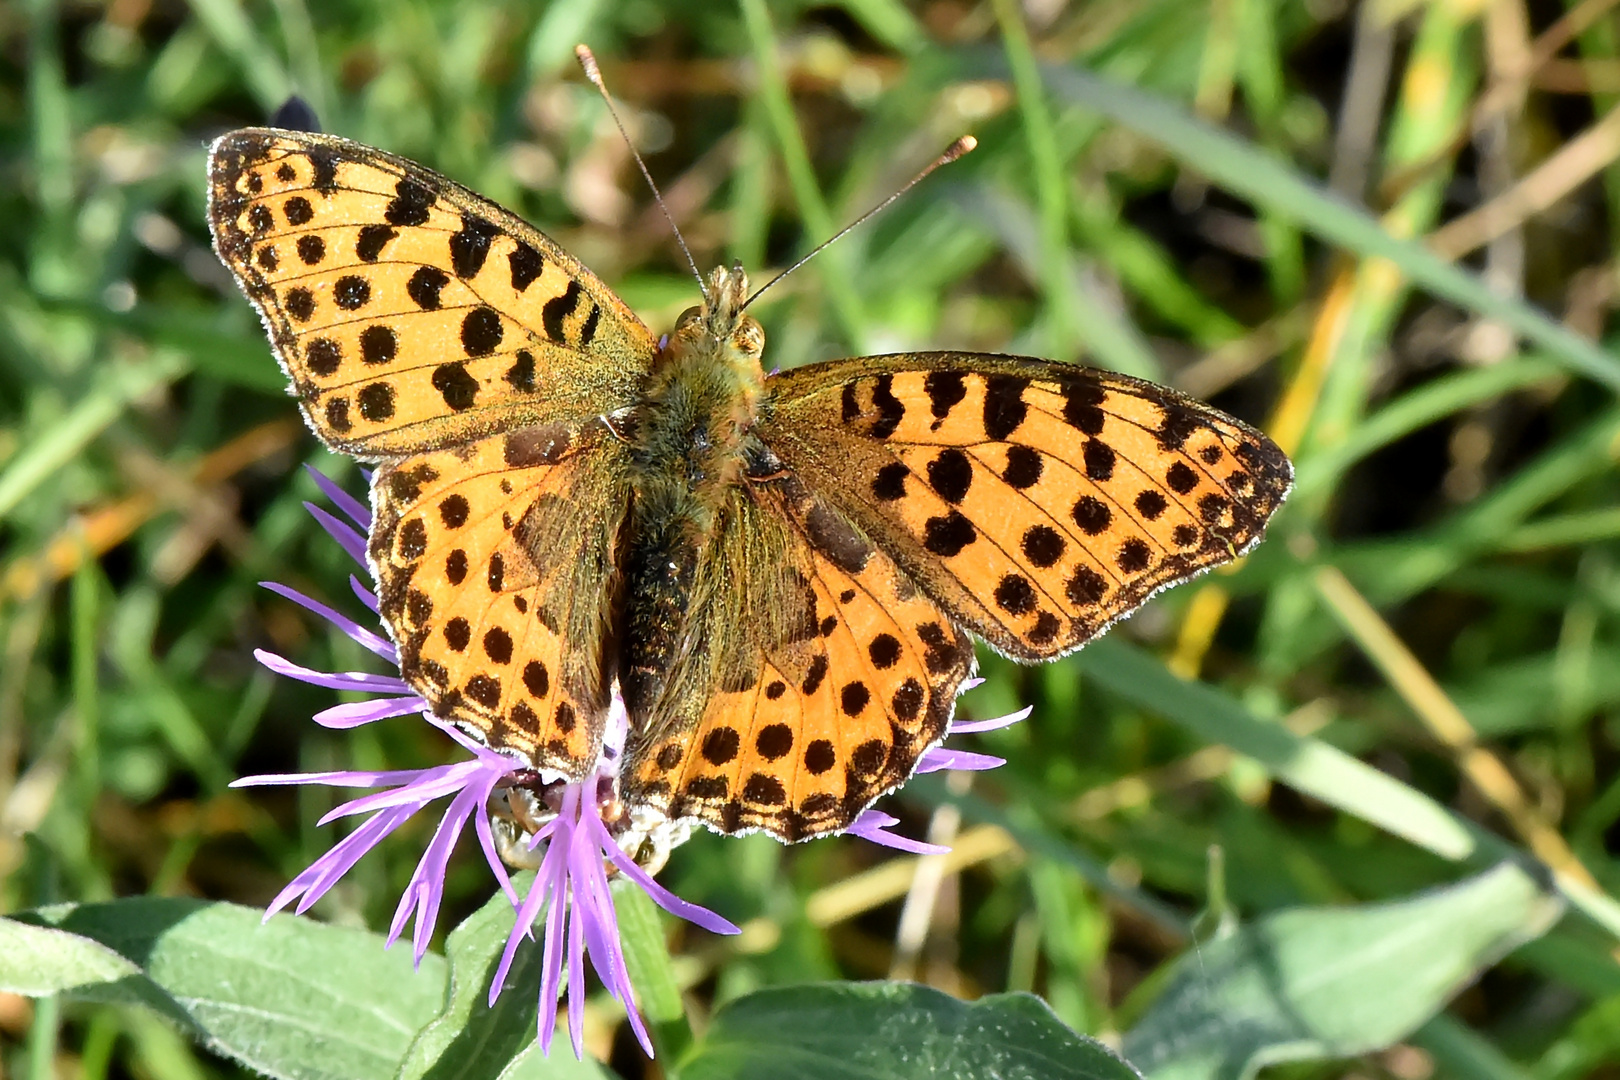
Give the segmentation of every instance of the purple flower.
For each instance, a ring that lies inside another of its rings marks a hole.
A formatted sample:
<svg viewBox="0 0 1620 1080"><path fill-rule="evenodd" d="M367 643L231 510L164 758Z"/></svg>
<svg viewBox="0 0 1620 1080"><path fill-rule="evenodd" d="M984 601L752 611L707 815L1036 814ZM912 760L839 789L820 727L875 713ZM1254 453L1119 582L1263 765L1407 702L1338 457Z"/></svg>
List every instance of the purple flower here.
<svg viewBox="0 0 1620 1080"><path fill-rule="evenodd" d="M845 832L894 849L917 854L947 854L950 848L904 837L887 831L900 819L869 806ZM920 758L915 773L922 774L944 770L979 771L994 769L1005 763L1005 759L989 755L953 749L940 745L927 750ZM947 735L975 733L1008 727L1027 718L1032 710L1030 706L1010 714L980 721L953 720ZM961 686L958 693L963 693L982 684L983 679L970 679Z"/></svg>
<svg viewBox="0 0 1620 1080"><path fill-rule="evenodd" d="M441 903L449 857L470 820L490 869L515 908L516 917L490 991L491 1004L499 993L519 945L544 921L538 1033L542 1049L548 1051L565 989L568 1027L575 1056L583 1055L584 962L587 958L610 994L623 1004L636 1037L650 1057L654 1049L633 998L609 885L609 865L643 890L666 911L715 933L738 933L738 928L713 912L682 900L662 887L629 855L650 838L661 851L683 840L686 830L637 821L617 800L619 763L629 723L621 698L613 694L602 756L593 772L580 781L543 783L528 763L480 744L455 726L432 715L427 702L397 675L315 672L261 649L254 655L272 671L317 686L382 696L328 707L312 719L329 728L346 729L414 712L446 734L469 753L471 759L420 770L350 771L254 776L236 781L233 786L312 784L370 790L328 812L319 823L369 814L358 827L291 881L270 903L266 918L292 904L296 913L306 912L369 850L428 804L447 797L450 801L396 908L387 940L390 946L413 921L412 950L418 964L432 937ZM310 475L347 521L309 502L307 509L356 562L364 567L370 516L366 507L313 468ZM363 647L398 668L398 652L388 639L287 586L266 582L265 587L321 616ZM946 849L887 832L898 819L870 808L846 831L885 846L914 853L943 853ZM990 769L1003 759L938 746L924 753L917 771ZM537 866L537 877L524 897L517 894L502 858ZM1026 718L1027 709L1001 718L952 724L951 734L992 730ZM378 598L353 574L350 588L374 614ZM491 813L500 804L522 809L514 843L512 822Z"/></svg>

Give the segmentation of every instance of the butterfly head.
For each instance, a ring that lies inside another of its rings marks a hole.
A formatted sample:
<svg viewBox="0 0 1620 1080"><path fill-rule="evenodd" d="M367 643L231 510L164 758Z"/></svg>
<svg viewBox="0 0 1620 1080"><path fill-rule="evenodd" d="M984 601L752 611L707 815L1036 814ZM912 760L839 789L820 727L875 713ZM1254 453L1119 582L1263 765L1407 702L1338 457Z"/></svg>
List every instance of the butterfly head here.
<svg viewBox="0 0 1620 1080"><path fill-rule="evenodd" d="M759 322L742 310L748 295L748 278L740 266L722 267L713 269L708 281L703 305L686 309L678 319L667 347L678 354L712 356L725 361L730 368L757 371L764 344L764 331Z"/></svg>

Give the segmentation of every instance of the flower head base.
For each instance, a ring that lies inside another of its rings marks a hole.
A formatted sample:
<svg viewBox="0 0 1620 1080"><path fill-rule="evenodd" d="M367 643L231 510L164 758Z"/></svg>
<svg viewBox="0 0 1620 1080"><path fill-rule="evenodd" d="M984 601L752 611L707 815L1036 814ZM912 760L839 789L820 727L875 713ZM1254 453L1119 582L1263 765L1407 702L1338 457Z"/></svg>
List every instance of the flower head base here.
<svg viewBox="0 0 1620 1080"><path fill-rule="evenodd" d="M428 703L397 675L316 672L261 650L260 663L280 674L319 686L383 696L329 707L313 717L321 725L341 730L416 712L469 753L471 759L419 770L344 771L256 776L236 781L233 786L316 784L372 791L342 803L320 820L368 815L363 823L291 881L271 903L265 918L290 905L302 914L332 888L365 853L436 799L451 799L396 908L387 941L392 945L412 923L412 952L419 963L431 940L443 896L446 868L455 845L470 821L488 865L517 914L490 991L491 1003L500 992L519 946L544 920L538 1028L541 1047L548 1051L565 991L570 1039L576 1056L583 1055L584 964L587 958L611 996L623 1004L636 1037L650 1057L654 1047L634 1002L608 881L617 874L633 882L666 911L715 933L738 933L738 927L706 909L679 899L652 879L669 851L687 838L691 827L644 807L627 807L619 798L617 778L629 722L622 699L614 692L601 757L591 774L578 780L542 773L433 715ZM306 508L346 551L364 567L370 516L363 505L312 468L311 476L348 522L311 503ZM265 583L266 587L319 615L362 646L397 667L399 655L390 640L284 585ZM847 831L901 851L942 854L946 849L887 832L898 819L869 808ZM991 756L935 747L923 755L917 771L993 768L1003 762ZM986 730L1023 720L1027 710L994 720L953 724L951 733ZM533 886L520 898L506 865L537 868ZM379 609L376 596L352 575L351 588L372 613Z"/></svg>

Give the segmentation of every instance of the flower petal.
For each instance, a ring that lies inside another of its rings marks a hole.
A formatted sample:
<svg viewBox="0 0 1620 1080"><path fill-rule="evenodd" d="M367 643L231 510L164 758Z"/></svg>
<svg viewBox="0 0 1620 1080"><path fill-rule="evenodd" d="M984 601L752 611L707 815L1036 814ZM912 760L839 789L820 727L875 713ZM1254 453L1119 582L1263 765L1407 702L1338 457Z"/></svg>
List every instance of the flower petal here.
<svg viewBox="0 0 1620 1080"><path fill-rule="evenodd" d="M312 466L305 465L306 471L325 495L363 531L369 532L371 524L371 514L366 506L347 492L336 482Z"/></svg>
<svg viewBox="0 0 1620 1080"><path fill-rule="evenodd" d="M331 537L360 565L366 566L366 539L359 532L315 504L306 501L303 505Z"/></svg>
<svg viewBox="0 0 1620 1080"><path fill-rule="evenodd" d="M955 720L950 727L950 735L982 732L1004 728L1027 719L1034 709L1031 705L1004 716L975 721Z"/></svg>
<svg viewBox="0 0 1620 1080"><path fill-rule="evenodd" d="M259 582L261 586L319 615L366 649L396 665L398 661L397 652L390 641L362 627L333 609L289 587L276 582Z"/></svg>
<svg viewBox="0 0 1620 1080"><path fill-rule="evenodd" d="M307 683L332 689L401 694L410 693L411 689L401 678L360 672L330 673L320 672L305 668L266 650L256 649L253 654L261 664L275 672Z"/></svg>
<svg viewBox="0 0 1620 1080"><path fill-rule="evenodd" d="M321 711L313 715L312 719L321 726L341 730L354 728L382 719L426 711L429 707L426 701L415 695L403 697L394 697L344 703Z"/></svg>
<svg viewBox="0 0 1620 1080"><path fill-rule="evenodd" d="M618 869L645 891L662 908L672 914L716 934L737 934L741 932L739 928L713 911L682 899L660 885L627 855L612 840L598 819L591 823L601 832L597 838L605 855Z"/></svg>
<svg viewBox="0 0 1620 1080"><path fill-rule="evenodd" d="M355 575L351 574L349 578L351 589L359 600L375 614L380 613L380 603L375 593L364 585Z"/></svg>
<svg viewBox="0 0 1620 1080"><path fill-rule="evenodd" d="M1004 764L1006 759L990 755L941 747L935 747L925 752L919 760L916 771L919 775L949 769L965 771L982 771L996 768Z"/></svg>
<svg viewBox="0 0 1620 1080"><path fill-rule="evenodd" d="M885 831L891 826L898 823L898 819L869 807L845 832L850 835L855 835L880 845L915 854L948 854L951 848L911 839Z"/></svg>
<svg viewBox="0 0 1620 1080"><path fill-rule="evenodd" d="M340 787L370 788L408 783L427 770L395 770L391 771L336 771L290 774L265 774L240 778L230 783L231 788L284 785L317 784Z"/></svg>

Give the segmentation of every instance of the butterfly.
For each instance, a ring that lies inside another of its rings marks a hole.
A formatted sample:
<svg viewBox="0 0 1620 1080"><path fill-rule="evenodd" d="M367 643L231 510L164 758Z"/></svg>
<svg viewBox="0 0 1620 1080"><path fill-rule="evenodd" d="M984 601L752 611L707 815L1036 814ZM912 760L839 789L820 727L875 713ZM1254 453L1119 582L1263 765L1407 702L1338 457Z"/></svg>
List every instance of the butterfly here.
<svg viewBox="0 0 1620 1080"><path fill-rule="evenodd" d="M946 735L959 688L976 671L972 634L1015 661L1045 661L1073 651L1164 589L1249 551L1292 486L1291 463L1265 435L1204 404L1137 378L1035 359L943 351L862 357L763 374L764 330L745 310L748 278L737 267L713 270L696 305L660 340L587 268L518 216L414 162L339 137L255 127L223 135L210 148L208 217L218 252L259 312L308 424L328 447L375 464L369 558L404 679L442 716L552 778L581 779L597 766L614 689L629 711L619 796L631 810L732 833L761 829L786 842L838 832L910 776L921 755Z"/></svg>

